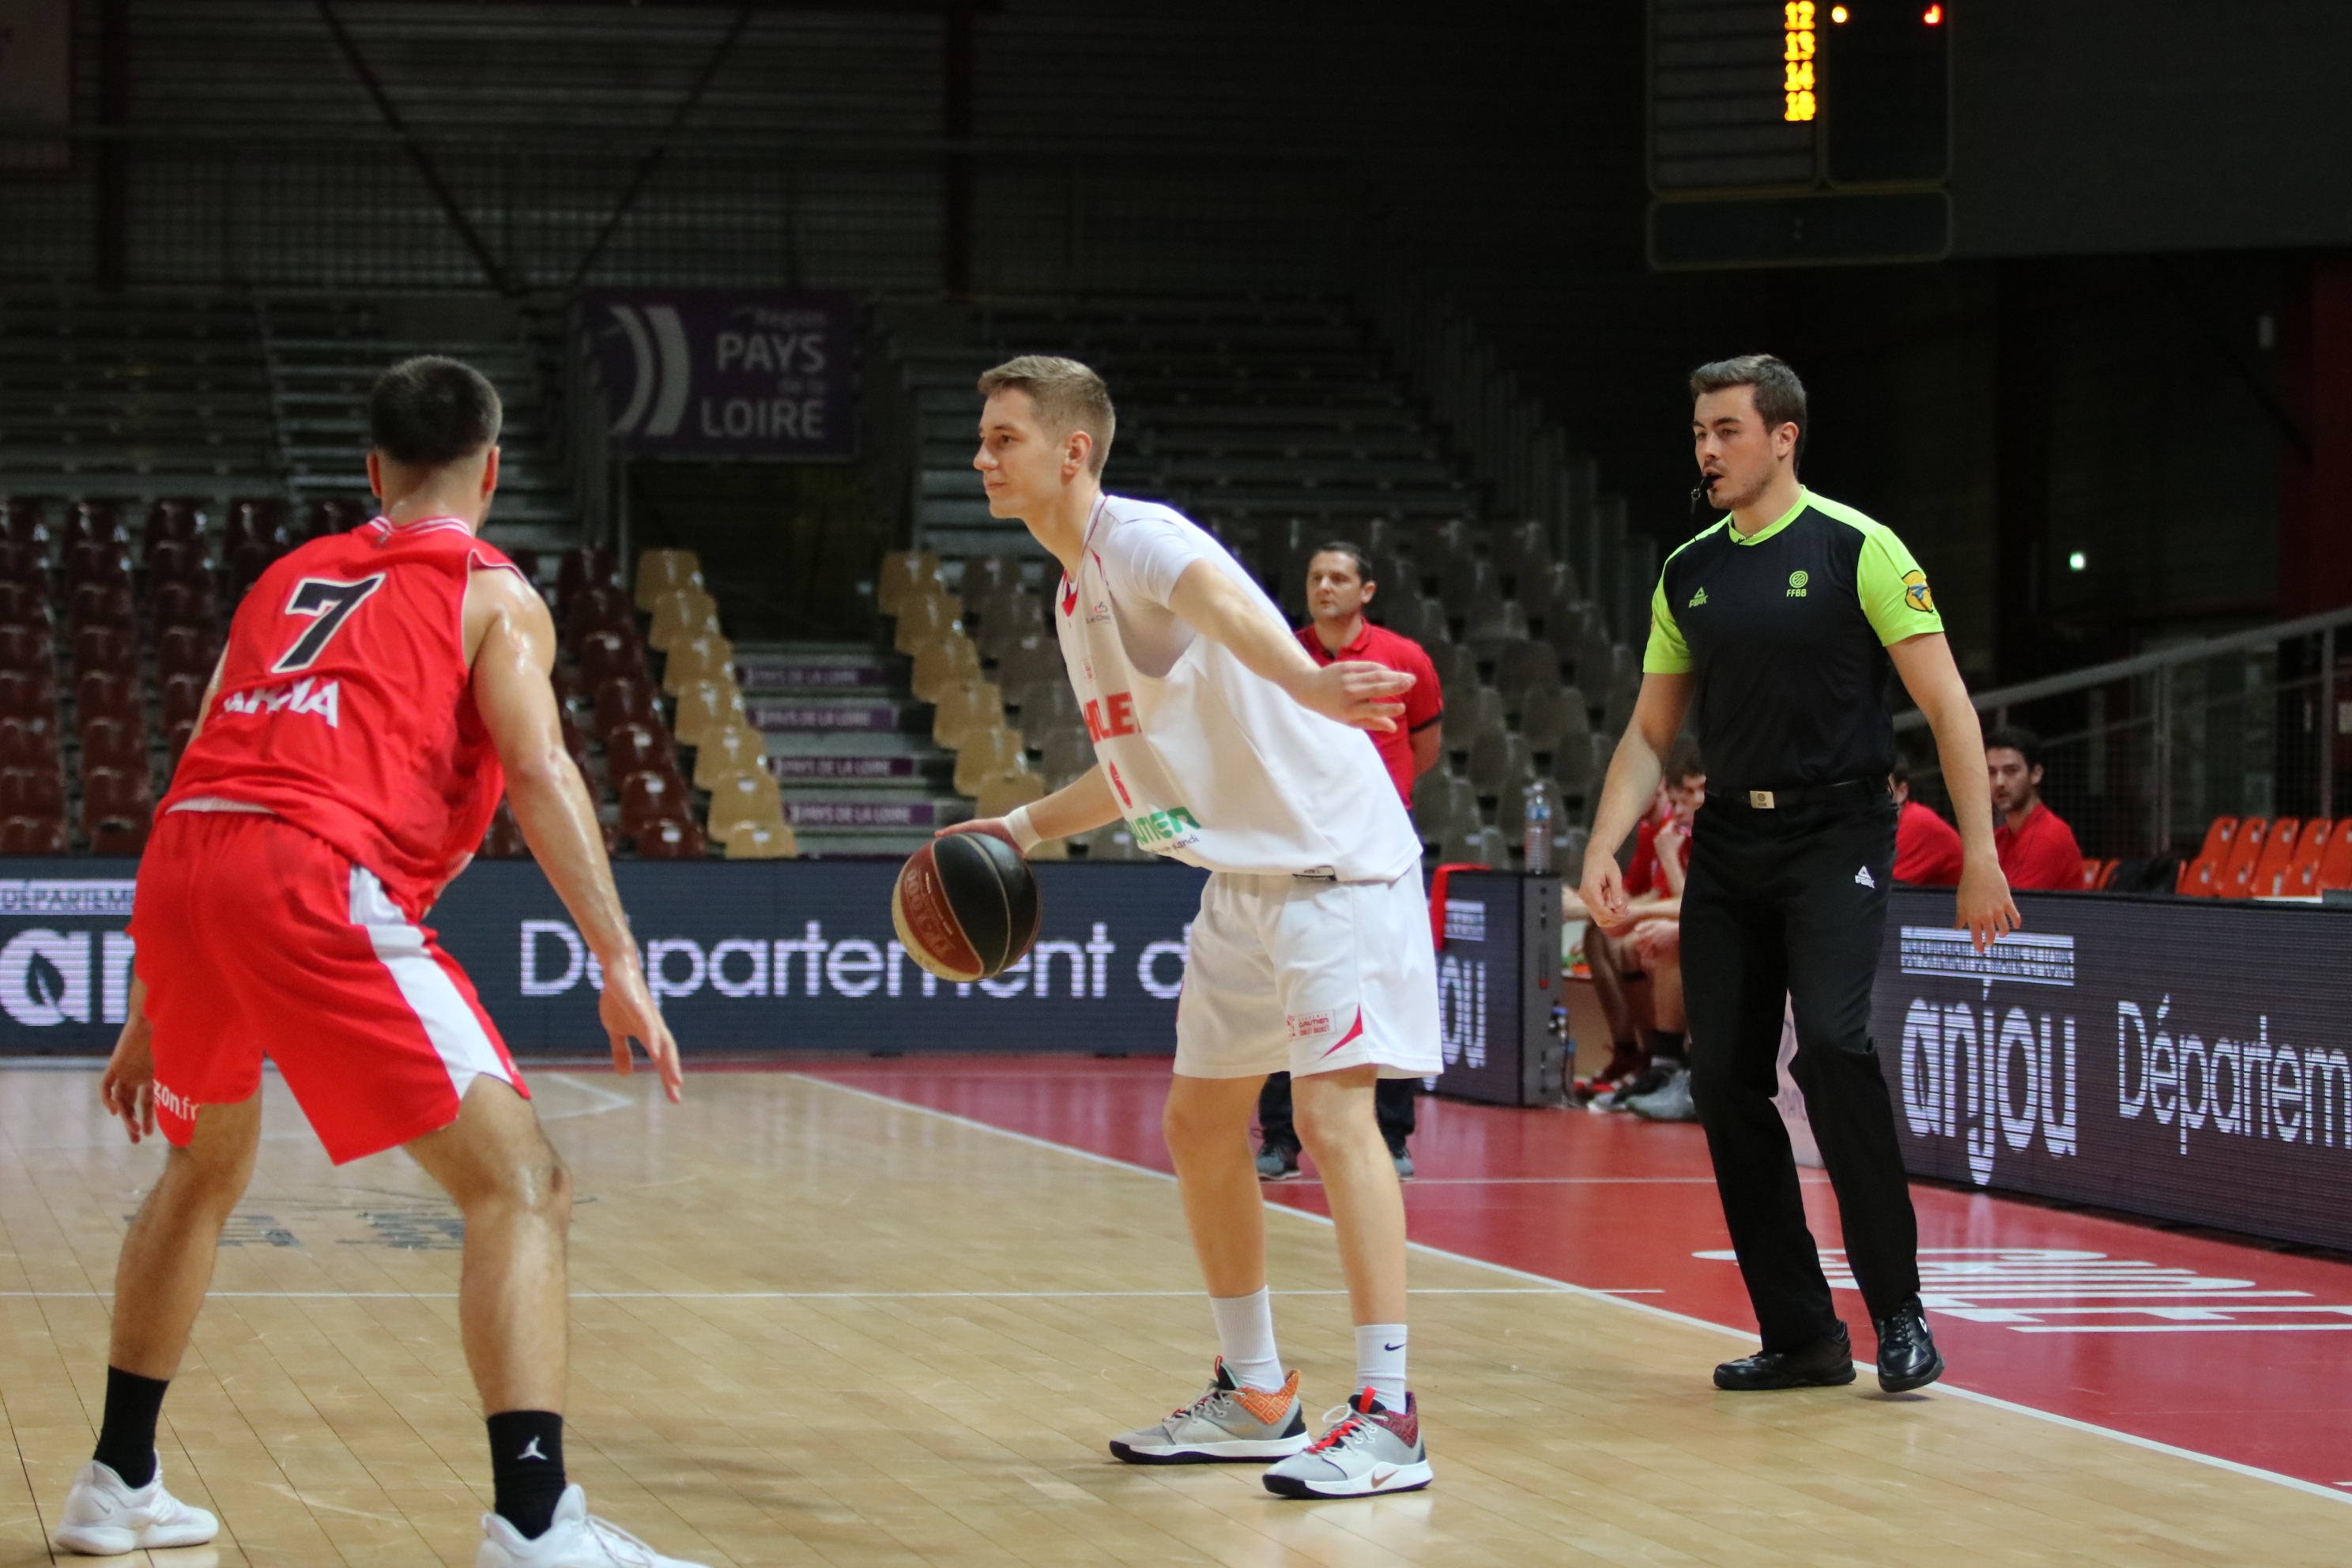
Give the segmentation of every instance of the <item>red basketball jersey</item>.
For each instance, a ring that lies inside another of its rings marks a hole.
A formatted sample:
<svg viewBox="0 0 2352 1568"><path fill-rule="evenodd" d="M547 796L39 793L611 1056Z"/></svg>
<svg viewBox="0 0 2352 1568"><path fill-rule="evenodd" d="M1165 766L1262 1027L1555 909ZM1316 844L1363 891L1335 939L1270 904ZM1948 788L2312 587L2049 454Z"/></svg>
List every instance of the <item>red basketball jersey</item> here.
<svg viewBox="0 0 2352 1568"><path fill-rule="evenodd" d="M163 810L190 799L215 798L259 806L324 840L374 874L405 911L416 919L483 837L504 789L503 772L474 702L463 636L463 599L473 569L515 567L456 519L429 519L394 528L380 519L350 532L308 542L269 566L236 609L224 660L218 694L174 773Z"/></svg>

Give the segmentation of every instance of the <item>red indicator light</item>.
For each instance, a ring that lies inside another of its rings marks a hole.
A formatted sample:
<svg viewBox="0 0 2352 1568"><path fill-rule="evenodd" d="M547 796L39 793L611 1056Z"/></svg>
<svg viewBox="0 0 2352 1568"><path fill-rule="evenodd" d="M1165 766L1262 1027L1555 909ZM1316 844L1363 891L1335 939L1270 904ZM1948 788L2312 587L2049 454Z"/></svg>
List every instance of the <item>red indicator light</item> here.
<svg viewBox="0 0 2352 1568"><path fill-rule="evenodd" d="M1924 24L1931 26L1939 26L1944 18L1943 7L1939 3L1928 5L1923 16Z"/></svg>

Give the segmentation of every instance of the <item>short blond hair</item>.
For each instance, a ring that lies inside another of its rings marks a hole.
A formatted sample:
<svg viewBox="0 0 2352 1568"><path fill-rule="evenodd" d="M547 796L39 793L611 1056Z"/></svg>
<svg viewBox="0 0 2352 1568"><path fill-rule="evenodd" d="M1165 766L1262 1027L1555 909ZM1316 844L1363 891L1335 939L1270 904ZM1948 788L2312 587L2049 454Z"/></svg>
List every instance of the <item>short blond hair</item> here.
<svg viewBox="0 0 2352 1568"><path fill-rule="evenodd" d="M979 379L978 389L983 399L1003 390L1019 390L1028 395L1040 422L1058 437L1080 429L1093 440L1088 468L1097 477L1102 471L1116 431L1116 414L1106 383L1091 367L1069 358L1043 355L1022 355L986 371Z"/></svg>

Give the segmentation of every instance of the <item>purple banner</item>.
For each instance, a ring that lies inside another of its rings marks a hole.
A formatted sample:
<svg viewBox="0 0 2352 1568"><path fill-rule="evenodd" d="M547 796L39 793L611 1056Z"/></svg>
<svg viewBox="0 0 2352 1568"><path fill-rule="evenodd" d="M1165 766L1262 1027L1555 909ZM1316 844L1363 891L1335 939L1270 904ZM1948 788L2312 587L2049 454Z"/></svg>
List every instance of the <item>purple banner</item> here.
<svg viewBox="0 0 2352 1568"><path fill-rule="evenodd" d="M635 456L704 458L848 458L856 454L855 314L847 296L801 290L631 289L588 291L580 298L578 321L594 349L615 442Z"/></svg>

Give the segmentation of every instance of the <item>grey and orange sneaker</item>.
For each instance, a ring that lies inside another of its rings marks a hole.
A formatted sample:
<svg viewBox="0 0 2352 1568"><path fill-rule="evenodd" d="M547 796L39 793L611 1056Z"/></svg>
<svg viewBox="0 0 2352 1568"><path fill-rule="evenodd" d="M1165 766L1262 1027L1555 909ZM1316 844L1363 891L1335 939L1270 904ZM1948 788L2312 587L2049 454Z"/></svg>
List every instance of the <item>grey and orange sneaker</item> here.
<svg viewBox="0 0 2352 1568"><path fill-rule="evenodd" d="M1409 1392L1402 1411L1391 1411L1369 1387L1350 1398L1346 1405L1327 1413L1326 1418L1345 1415L1305 1450L1272 1467L1263 1479L1267 1490L1289 1498L1349 1498L1417 1489L1429 1486L1433 1476L1418 1429L1417 1402Z"/></svg>
<svg viewBox="0 0 2352 1568"><path fill-rule="evenodd" d="M1300 1454L1313 1441L1303 1415L1298 1373L1291 1371L1281 1391L1268 1393L1238 1386L1219 1357L1212 1384L1202 1396L1156 1425L1111 1439L1108 1448L1120 1460L1140 1464L1176 1464L1265 1462Z"/></svg>

